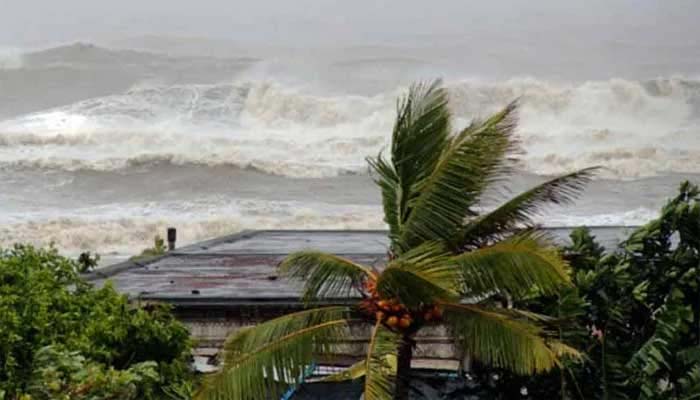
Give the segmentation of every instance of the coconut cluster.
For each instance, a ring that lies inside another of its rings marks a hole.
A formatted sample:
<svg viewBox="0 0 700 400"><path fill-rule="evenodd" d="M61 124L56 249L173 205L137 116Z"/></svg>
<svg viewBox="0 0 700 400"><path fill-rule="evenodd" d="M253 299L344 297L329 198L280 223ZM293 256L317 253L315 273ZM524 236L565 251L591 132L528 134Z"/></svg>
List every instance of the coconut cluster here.
<svg viewBox="0 0 700 400"><path fill-rule="evenodd" d="M364 291L367 295L360 306L369 316L375 320L383 323L390 328L394 329L407 330L415 328L417 324L424 324L433 321L437 321L441 319L442 315L442 310L436 305L425 305L415 308L410 309L395 298L381 298L376 289L376 282L372 281L367 281L364 285Z"/></svg>

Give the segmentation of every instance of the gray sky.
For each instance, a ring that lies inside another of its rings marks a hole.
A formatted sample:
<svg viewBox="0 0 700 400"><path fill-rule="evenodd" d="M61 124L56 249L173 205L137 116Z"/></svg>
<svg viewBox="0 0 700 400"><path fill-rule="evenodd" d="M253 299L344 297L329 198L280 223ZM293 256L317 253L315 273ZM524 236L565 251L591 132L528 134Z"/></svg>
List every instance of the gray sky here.
<svg viewBox="0 0 700 400"><path fill-rule="evenodd" d="M563 0L455 1L403 0L399 1L377 0L188 0L0 0L0 46L32 46L81 40L116 39L147 34L208 37L234 40L245 43L264 43L273 45L346 44L401 44L424 40L428 42L441 38L470 40L479 39L511 40L526 35L542 41L562 35L576 36L577 40L588 41L601 40L671 42L682 46L697 45L700 35L697 20L700 15L700 1L690 0L605 0L567 1Z"/></svg>

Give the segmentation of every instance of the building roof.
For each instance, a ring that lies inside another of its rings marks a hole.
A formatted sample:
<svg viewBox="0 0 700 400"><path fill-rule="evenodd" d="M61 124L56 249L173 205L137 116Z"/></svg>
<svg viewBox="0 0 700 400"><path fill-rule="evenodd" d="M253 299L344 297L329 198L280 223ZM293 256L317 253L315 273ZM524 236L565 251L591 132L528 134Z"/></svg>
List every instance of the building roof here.
<svg viewBox="0 0 700 400"><path fill-rule="evenodd" d="M297 303L300 293L299 286L277 276L277 266L284 257L292 252L304 249L315 249L340 255L365 264L380 265L384 262L388 246L386 231L308 230L261 230L243 232L183 247L154 258L125 262L100 269L87 275L87 279L97 284L110 280L117 290L135 299L165 301L178 305L205 305L282 304ZM616 227L593 228L593 232L603 244L609 247L614 246L624 233L624 228ZM549 228L550 233L564 242L571 229L567 228Z"/></svg>

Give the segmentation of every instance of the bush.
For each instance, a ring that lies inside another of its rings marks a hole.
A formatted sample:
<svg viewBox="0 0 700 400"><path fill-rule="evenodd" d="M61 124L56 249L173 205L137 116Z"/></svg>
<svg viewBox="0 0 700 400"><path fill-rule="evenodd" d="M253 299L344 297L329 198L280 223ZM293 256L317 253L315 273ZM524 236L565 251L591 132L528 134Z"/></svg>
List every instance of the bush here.
<svg viewBox="0 0 700 400"><path fill-rule="evenodd" d="M134 256L130 258L130 260L137 261L163 255L167 252L167 248L164 240L161 236L157 235L154 238L154 243L153 247L144 249L139 255Z"/></svg>
<svg viewBox="0 0 700 400"><path fill-rule="evenodd" d="M143 362L152 362L158 379L131 379L139 398L148 399L162 398L164 393L161 386L185 382L190 378L189 363L191 345L187 329L172 316L168 307L161 305L142 307L132 305L125 296L118 294L109 283L98 290L85 282L78 276L82 266L75 262L59 255L55 249L41 249L20 245L0 252L0 393L5 392L5 399L13 399L30 390L30 382L36 381L38 372L45 367L46 358L39 357L40 351L48 346L56 357L75 361L77 357L85 358L81 369L94 369L104 372L107 381L125 379ZM70 382L79 381L72 372L67 375ZM137 371L144 372L141 365Z"/></svg>
<svg viewBox="0 0 700 400"><path fill-rule="evenodd" d="M93 255L89 252L84 252L80 254L80 255L77 261L78 262L79 270L78 272L83 273L87 273L92 271L98 266L100 259L100 255L98 254Z"/></svg>
<svg viewBox="0 0 700 400"><path fill-rule="evenodd" d="M661 211L659 218L634 231L620 247L607 254L586 229L577 229L571 234L572 245L564 249L571 263L574 286L563 291L556 297L533 297L523 306L556 317L549 327L553 334L586 353L584 361L569 360L563 364L561 370L550 374L531 377L519 377L488 369L476 369L480 382L487 382L489 376L498 373L502 377L498 385L481 385L489 389L489 398L635 399L656 400L666 399L673 400L700 398L700 190L686 181L681 186L679 192ZM516 394L524 387L528 395Z"/></svg>
<svg viewBox="0 0 700 400"><path fill-rule="evenodd" d="M158 380L157 364L152 361L136 364L125 370L117 370L99 363L87 360L77 352L60 351L50 346L38 350L35 355L34 363L35 368L28 386L28 393L32 400L105 400L112 399L129 400L136 399L143 387L154 387Z"/></svg>

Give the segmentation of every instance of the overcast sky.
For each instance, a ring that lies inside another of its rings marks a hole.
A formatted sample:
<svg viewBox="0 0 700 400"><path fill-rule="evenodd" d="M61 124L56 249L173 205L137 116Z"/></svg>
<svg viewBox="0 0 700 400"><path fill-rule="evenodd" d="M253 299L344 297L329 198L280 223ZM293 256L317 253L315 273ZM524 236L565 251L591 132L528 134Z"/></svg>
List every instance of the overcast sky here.
<svg viewBox="0 0 700 400"><path fill-rule="evenodd" d="M507 38L530 34L543 36L576 35L582 40L643 40L678 43L682 45L697 44L699 33L700 1L692 0L596 0L576 1L554 0L467 1L407 0L396 1L380 0L187 0L0 0L0 46L32 46L83 40L116 39L147 34L207 37L235 40L244 43L289 44L399 44L418 40L460 36L471 39L480 35Z"/></svg>

